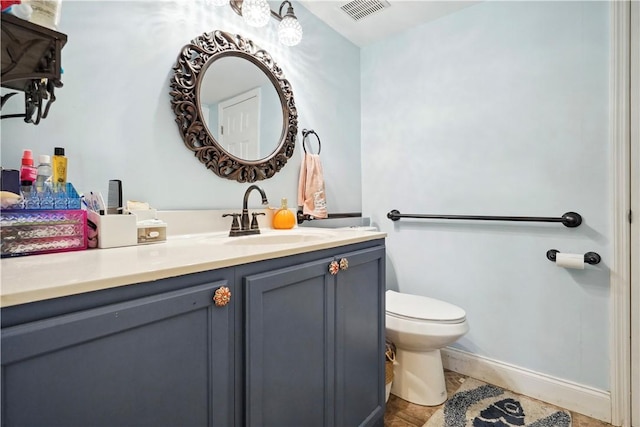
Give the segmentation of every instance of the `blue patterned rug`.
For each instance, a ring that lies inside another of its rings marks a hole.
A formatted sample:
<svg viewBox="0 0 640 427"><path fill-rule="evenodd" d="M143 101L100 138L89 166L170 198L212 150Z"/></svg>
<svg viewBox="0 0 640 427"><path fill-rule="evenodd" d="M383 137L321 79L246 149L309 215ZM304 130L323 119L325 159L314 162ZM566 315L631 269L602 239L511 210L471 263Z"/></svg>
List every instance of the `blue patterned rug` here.
<svg viewBox="0 0 640 427"><path fill-rule="evenodd" d="M501 388L481 382L472 378L467 378L458 391L445 402L444 407L438 410L423 427L570 427L572 423L569 412L542 402L509 392Z"/></svg>

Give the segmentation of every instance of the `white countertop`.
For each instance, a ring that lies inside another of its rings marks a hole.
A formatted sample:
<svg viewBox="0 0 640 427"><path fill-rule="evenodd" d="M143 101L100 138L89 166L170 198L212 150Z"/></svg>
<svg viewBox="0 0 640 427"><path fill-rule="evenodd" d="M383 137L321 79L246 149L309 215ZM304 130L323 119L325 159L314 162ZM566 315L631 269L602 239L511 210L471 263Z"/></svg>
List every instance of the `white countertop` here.
<svg viewBox="0 0 640 427"><path fill-rule="evenodd" d="M384 238L386 233L353 229L331 229L304 227L291 230L263 230L262 235L284 233L311 235L315 233L322 234L322 238L314 240L279 244L228 244L233 239L247 239L243 237L227 238L227 232L219 232L172 236L162 243L106 249L93 249L81 251L27 256L1 259L0 268L0 307L4 307L149 281L238 265L367 241Z"/></svg>

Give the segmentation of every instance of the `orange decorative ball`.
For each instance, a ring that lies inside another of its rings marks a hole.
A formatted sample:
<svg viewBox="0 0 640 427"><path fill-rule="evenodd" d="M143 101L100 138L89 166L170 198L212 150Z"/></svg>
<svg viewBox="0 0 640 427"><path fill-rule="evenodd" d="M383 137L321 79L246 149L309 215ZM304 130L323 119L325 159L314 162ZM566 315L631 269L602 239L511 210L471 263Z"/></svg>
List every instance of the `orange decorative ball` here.
<svg viewBox="0 0 640 427"><path fill-rule="evenodd" d="M295 225L296 219L294 214L287 207L287 199L283 197L281 204L281 208L273 214L273 218L272 225L274 229L292 229Z"/></svg>

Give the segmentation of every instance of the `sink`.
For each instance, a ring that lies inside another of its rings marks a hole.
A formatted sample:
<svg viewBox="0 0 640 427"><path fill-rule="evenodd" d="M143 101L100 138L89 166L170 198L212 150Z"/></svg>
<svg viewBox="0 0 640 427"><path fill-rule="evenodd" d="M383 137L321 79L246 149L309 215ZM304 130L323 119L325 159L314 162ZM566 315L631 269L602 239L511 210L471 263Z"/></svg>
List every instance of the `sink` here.
<svg viewBox="0 0 640 427"><path fill-rule="evenodd" d="M338 229L302 227L288 230L283 230L265 229L259 234L235 237L229 237L227 231L223 232L208 233L201 235L186 235L184 239L194 239L193 242L206 245L216 245L251 248L252 247L265 247L300 246L335 241L340 241L361 235L369 230L347 229Z"/></svg>
<svg viewBox="0 0 640 427"><path fill-rule="evenodd" d="M273 232L262 234L230 238L222 243L226 245L273 245L296 244L322 241L334 237L334 234L329 232L301 232L297 231Z"/></svg>

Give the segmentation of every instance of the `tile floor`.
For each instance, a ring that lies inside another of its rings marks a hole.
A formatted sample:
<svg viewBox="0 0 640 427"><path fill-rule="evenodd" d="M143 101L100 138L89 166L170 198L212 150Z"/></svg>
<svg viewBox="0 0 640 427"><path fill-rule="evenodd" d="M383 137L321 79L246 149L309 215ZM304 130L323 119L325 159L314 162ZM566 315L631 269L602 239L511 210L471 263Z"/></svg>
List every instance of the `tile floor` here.
<svg viewBox="0 0 640 427"><path fill-rule="evenodd" d="M384 424L385 427L422 427L426 422L442 405L431 407L427 407L413 404L408 402L393 395L391 395L387 403ZM571 411L572 421L572 427L610 427L611 425L598 420L593 419ZM463 375L450 371L445 371L445 376L447 388L447 392L449 397L457 390L466 377Z"/></svg>

